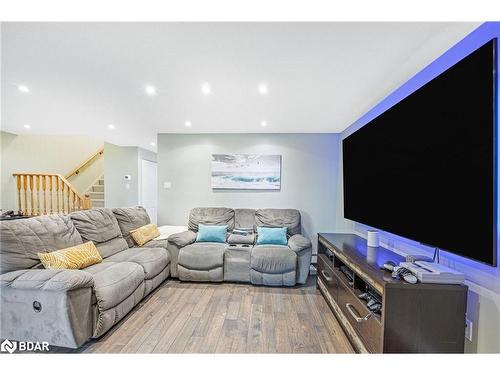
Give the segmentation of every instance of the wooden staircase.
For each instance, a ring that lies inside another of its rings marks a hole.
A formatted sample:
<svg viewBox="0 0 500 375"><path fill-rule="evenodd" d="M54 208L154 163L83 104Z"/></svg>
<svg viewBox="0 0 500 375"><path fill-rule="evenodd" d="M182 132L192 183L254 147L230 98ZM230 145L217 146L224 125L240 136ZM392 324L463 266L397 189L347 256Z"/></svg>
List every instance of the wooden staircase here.
<svg viewBox="0 0 500 375"><path fill-rule="evenodd" d="M86 193L90 198L92 205L92 207L104 207L104 176L101 176L91 187Z"/></svg>
<svg viewBox="0 0 500 375"><path fill-rule="evenodd" d="M79 210L89 209L93 206L100 207L104 207L104 179L102 175L87 193L83 194L77 191L75 187L67 180L71 177L78 174L90 164L103 154L104 148L102 147L93 154L78 166L65 176L57 173L14 173L13 175L16 180L18 203L19 210L23 215L34 216L61 213L68 213Z"/></svg>
<svg viewBox="0 0 500 375"><path fill-rule="evenodd" d="M81 194L67 181L65 177L59 174L53 174L15 173L13 174L17 181L18 205L19 211L28 216L34 216L58 213L68 213L79 210L87 209L91 208L91 199Z"/></svg>

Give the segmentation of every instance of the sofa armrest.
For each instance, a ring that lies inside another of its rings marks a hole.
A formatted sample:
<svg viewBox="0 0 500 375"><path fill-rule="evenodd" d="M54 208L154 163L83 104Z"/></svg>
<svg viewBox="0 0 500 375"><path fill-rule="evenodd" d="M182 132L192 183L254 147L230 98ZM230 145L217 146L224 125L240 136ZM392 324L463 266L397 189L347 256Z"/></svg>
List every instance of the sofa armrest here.
<svg viewBox="0 0 500 375"><path fill-rule="evenodd" d="M94 309L92 299L94 282L90 273L82 270L36 269L29 269L15 271L0 275L0 295L1 299L0 320L0 337L18 341L46 341L51 345L72 348L76 348L80 346L92 336L94 321Z"/></svg>
<svg viewBox="0 0 500 375"><path fill-rule="evenodd" d="M195 232L191 231L186 231L174 234L173 234L168 237L168 242L171 243L175 244L178 248L184 247L195 242L197 236Z"/></svg>
<svg viewBox="0 0 500 375"><path fill-rule="evenodd" d="M299 234L298 234L291 236L288 241L288 245L291 250L297 253L301 252L301 251L312 247L312 244L310 240L303 236Z"/></svg>
<svg viewBox="0 0 500 375"><path fill-rule="evenodd" d="M300 234L296 234L289 238L288 244L289 248L297 254L297 275L296 277L297 283L302 284L306 283L309 272L311 262L312 252L312 244L310 240Z"/></svg>
<svg viewBox="0 0 500 375"><path fill-rule="evenodd" d="M232 244L244 244L253 245L255 242L255 234L251 233L253 234L244 235L234 234L230 234L227 239L227 243Z"/></svg>
<svg viewBox="0 0 500 375"><path fill-rule="evenodd" d="M84 288L88 288L93 287L94 283L92 276L87 272L80 270L50 269L31 269L27 270L19 270L0 275L0 288L12 288L22 290L62 291L69 291Z"/></svg>

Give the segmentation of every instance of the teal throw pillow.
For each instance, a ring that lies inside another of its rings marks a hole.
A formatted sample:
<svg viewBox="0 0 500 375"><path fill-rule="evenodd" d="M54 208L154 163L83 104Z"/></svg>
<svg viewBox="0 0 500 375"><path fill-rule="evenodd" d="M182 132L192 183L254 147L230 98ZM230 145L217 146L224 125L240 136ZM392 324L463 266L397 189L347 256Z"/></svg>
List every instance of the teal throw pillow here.
<svg viewBox="0 0 500 375"><path fill-rule="evenodd" d="M287 240L287 228L285 227L274 228L268 227L257 227L257 234L258 236L257 241L257 245L287 245L288 241Z"/></svg>
<svg viewBox="0 0 500 375"><path fill-rule="evenodd" d="M198 231L196 239L196 242L213 242L226 243L227 225L208 225L198 224Z"/></svg>

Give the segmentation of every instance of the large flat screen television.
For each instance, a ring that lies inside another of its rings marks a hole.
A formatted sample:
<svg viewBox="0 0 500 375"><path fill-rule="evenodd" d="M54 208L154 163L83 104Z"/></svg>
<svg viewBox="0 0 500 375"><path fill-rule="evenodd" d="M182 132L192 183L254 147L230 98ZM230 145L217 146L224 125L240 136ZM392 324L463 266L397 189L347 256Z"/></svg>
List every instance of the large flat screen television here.
<svg viewBox="0 0 500 375"><path fill-rule="evenodd" d="M493 39L414 92L343 140L343 166L344 212L345 218L425 244L491 265L496 266L496 68L496 39Z"/></svg>

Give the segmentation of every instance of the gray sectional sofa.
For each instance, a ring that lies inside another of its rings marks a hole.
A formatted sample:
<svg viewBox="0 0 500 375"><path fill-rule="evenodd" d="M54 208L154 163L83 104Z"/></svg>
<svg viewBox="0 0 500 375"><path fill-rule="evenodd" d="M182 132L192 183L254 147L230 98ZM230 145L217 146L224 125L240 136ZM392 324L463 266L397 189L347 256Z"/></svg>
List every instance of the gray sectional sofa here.
<svg viewBox="0 0 500 375"><path fill-rule="evenodd" d="M300 213L295 210L264 209L258 210L219 208L195 208L190 213L188 231L172 235L166 240L153 240L137 249L128 232L151 222L143 207L113 209L99 208L62 215L51 215L11 221L0 221L0 337L21 341L47 341L51 345L76 348L89 339L100 337L129 312L146 296L170 276L189 281L234 281L268 285L293 285L306 282L311 259L311 242L300 234ZM36 253L48 252L77 245L93 240L104 261L81 270L62 270L44 269ZM254 228L258 226L287 226L288 246L254 245L255 236L239 236L232 233L233 228ZM226 243L195 243L198 224L227 224L229 229Z"/></svg>
<svg viewBox="0 0 500 375"><path fill-rule="evenodd" d="M52 215L12 221L0 221L0 288L1 300L0 323L0 337L23 341L46 341L53 345L74 348L78 347L90 338L97 338L105 333L156 287L170 275L170 257L166 247L166 242L152 241L139 249L134 247L132 242L127 242L128 228L136 222L150 222L143 208L108 209L98 208L90 210L74 212L69 215ZM43 269L36 254L74 246L87 241L94 241L104 261L81 270L59 270ZM142 215L142 219L137 221L137 215Z"/></svg>

